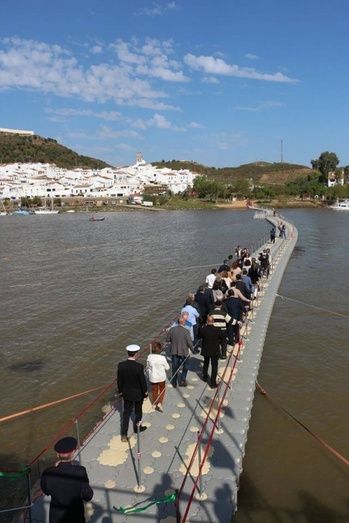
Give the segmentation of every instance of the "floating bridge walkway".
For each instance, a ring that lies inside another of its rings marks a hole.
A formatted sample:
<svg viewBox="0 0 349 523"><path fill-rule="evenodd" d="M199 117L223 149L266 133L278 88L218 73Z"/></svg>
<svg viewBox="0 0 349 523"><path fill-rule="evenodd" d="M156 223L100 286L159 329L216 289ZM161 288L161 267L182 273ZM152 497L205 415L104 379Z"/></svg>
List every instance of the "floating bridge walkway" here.
<svg viewBox="0 0 349 523"><path fill-rule="evenodd" d="M264 342L273 305L282 277L297 240L297 230L287 222L287 239L276 238L275 244L263 245L271 248L272 268L269 278L261 280L261 289L246 323L242 328L243 342L231 349L227 360L220 360L219 367L220 383L218 389L212 389L200 378L202 371L202 356L194 354L190 359L190 368L187 380L189 386L174 388L168 383L164 405L164 413L154 411L148 398L144 403L144 416L142 424L149 428L138 437L133 434L127 443L121 442L120 432L121 402L111 409L97 429L85 440L79 455L79 461L86 467L95 498L86 506L87 521L91 523L134 523L143 521L172 523L199 522L229 523L237 509L237 494L239 486L239 477L243 469L243 461L256 383ZM31 512L31 523L48 523L49 498L41 496L35 502ZM269 222L277 225L281 219L267 213L265 217Z"/></svg>

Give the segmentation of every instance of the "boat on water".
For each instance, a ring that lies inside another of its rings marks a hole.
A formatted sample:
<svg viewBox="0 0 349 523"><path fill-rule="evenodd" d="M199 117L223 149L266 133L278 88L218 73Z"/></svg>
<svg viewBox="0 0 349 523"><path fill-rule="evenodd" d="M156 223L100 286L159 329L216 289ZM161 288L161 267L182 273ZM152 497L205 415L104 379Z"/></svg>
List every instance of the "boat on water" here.
<svg viewBox="0 0 349 523"><path fill-rule="evenodd" d="M334 204L329 206L330 209L342 211L349 211L349 199L346 199L342 200L337 200Z"/></svg>
<svg viewBox="0 0 349 523"><path fill-rule="evenodd" d="M33 210L25 209L19 209L17 210L12 212L11 214L13 215L22 216L26 216L33 215L35 214Z"/></svg>
<svg viewBox="0 0 349 523"><path fill-rule="evenodd" d="M35 211L35 215L55 215L59 213L59 211L54 209L53 204L53 198L51 198L51 208L47 207L46 203L46 199L45 197L44 206L36 209Z"/></svg>
<svg viewBox="0 0 349 523"><path fill-rule="evenodd" d="M35 210L35 215L54 215L59 213L59 211L58 210L54 210L45 208L40 208Z"/></svg>
<svg viewBox="0 0 349 523"><path fill-rule="evenodd" d="M97 218L95 216L91 216L89 219L90 222L98 222L96 221L100 222L105 220L105 217Z"/></svg>

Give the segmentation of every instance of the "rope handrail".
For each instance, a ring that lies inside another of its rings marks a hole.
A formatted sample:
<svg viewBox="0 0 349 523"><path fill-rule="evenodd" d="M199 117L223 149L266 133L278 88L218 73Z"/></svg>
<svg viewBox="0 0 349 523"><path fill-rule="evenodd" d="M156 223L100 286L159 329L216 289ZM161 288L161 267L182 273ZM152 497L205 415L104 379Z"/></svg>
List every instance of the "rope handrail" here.
<svg viewBox="0 0 349 523"><path fill-rule="evenodd" d="M330 452L340 461L349 467L349 460L342 455L342 454L329 444L322 438L315 433L295 416L281 405L272 398L272 397L257 381L256 384L258 389L261 394L265 396L270 400L273 405L283 412L294 421L302 428L305 430L315 439Z"/></svg>
<svg viewBox="0 0 349 523"><path fill-rule="evenodd" d="M193 500L194 494L197 488L198 484L202 471L202 470L207 458L209 450L211 447L218 419L220 416L221 412L227 392L230 388L230 383L231 383L233 374L237 363L240 350L240 344L239 346L238 354L235 356L235 360L230 372L229 380L225 385L224 391L217 409L217 411L208 440L205 447L204 452L201 463L200 462L198 473L196 478L193 482L193 487L187 504L183 518L181 519L181 523L185 523ZM178 494L178 499L184 487L184 483L182 483L181 488ZM198 442L196 448L200 442L199 437L201 436L202 432L198 438ZM187 478L188 474L184 477Z"/></svg>
<svg viewBox="0 0 349 523"><path fill-rule="evenodd" d="M37 406L31 407L22 411L5 416L0 418L0 423L6 422L23 416L35 412L57 405L70 400L78 398L101 389L105 387L105 385L100 386L80 392L73 395L67 396L47 403L41 404Z"/></svg>
<svg viewBox="0 0 349 523"><path fill-rule="evenodd" d="M247 321L245 324L245 331L240 337L238 345L238 353L234 356L235 360L230 372L229 378L227 382L224 381L225 373L229 365L231 356L233 355L233 350L230 355L224 372L220 384L224 383L225 385L224 391L218 406L216 415L214 420L212 420L212 428L207 442L205 448L203 457L201 461L196 479L193 482L193 486L185 511L183 518L181 518L180 523L185 523L193 500L194 494L198 487L198 483L201 475L202 469L206 461L209 450L211 447L214 435L217 425L217 421L219 417L228 391L232 387L230 386L239 357L242 345L242 338L246 336L248 323L250 322L253 315L253 309L251 309L247 315ZM198 436L197 442L192 454L191 458L181 485L178 491L177 506L179 509L179 500L189 474L194 462L203 433L206 427L207 422L210 417L211 409L218 393L218 388L211 402L209 411L207 413L204 423Z"/></svg>
<svg viewBox="0 0 349 523"><path fill-rule="evenodd" d="M103 386L103 390L76 415L72 418L67 421L60 429L60 430L53 435L43 449L32 460L29 464L30 465L37 463L40 458L49 450L57 439L58 439L70 429L74 424L78 420L83 417L85 413L91 409L91 407L109 391L111 387L115 385L115 380ZM148 350L149 344L145 344L138 353L135 359L138 359ZM157 335L153 339L151 343L157 338L161 336L172 322L167 325L168 326L162 328ZM114 406L114 411L117 404L119 404L122 398L119 396L116 401L116 403Z"/></svg>

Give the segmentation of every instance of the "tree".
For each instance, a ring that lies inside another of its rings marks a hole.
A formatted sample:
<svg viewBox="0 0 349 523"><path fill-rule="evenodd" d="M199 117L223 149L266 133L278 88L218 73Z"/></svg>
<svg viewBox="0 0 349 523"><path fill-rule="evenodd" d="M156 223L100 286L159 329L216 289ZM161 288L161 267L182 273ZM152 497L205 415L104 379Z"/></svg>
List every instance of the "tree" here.
<svg viewBox="0 0 349 523"><path fill-rule="evenodd" d="M328 173L336 170L339 160L336 154L332 152L325 151L320 154L319 158L311 161L312 167L320 171L322 175L323 179L322 181L327 181Z"/></svg>

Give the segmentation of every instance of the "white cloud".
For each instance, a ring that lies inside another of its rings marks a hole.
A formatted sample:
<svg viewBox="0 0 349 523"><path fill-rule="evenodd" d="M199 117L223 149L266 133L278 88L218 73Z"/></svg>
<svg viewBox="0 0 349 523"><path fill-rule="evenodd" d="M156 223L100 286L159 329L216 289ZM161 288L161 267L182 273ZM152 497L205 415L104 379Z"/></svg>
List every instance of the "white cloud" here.
<svg viewBox="0 0 349 523"><path fill-rule="evenodd" d="M186 131L185 127L179 127L174 125L167 119L161 114L155 113L152 118L146 120L142 119L138 119L134 121L132 125L137 128L143 130L153 127L163 129L180 132Z"/></svg>
<svg viewBox="0 0 349 523"><path fill-rule="evenodd" d="M90 48L90 52L95 55L98 54L102 53L103 49L104 48L100 45L95 45Z"/></svg>
<svg viewBox="0 0 349 523"><path fill-rule="evenodd" d="M137 75L157 78L170 82L187 82L189 80L180 69L179 62L171 58L173 51L172 41L161 41L154 39L147 39L145 45L138 47L136 42L126 42L122 40L118 40L115 44L111 44L110 48L115 51L120 62L127 65L130 71Z"/></svg>
<svg viewBox="0 0 349 523"><path fill-rule="evenodd" d="M120 105L130 105L151 108L158 110L175 108L170 104L160 102L167 96L162 90L154 89L148 80L139 78L133 69L124 62L118 64L102 63L96 65L86 66L79 64L76 58L68 51L57 45L50 45L40 42L15 38L10 38L0 41L0 88L8 89L12 88L36 90L46 93L50 93L63 97L77 97L89 102L103 102L111 100Z"/></svg>
<svg viewBox="0 0 349 523"><path fill-rule="evenodd" d="M119 121L124 119L120 112L114 111L104 111L98 112L88 109L61 108L57 109L47 108L46 111L47 113L55 115L61 117L61 121L64 121L68 118L81 116L92 117L100 119L107 121Z"/></svg>
<svg viewBox="0 0 349 523"><path fill-rule="evenodd" d="M164 3L156 2L152 3L150 6L146 6L139 11L138 14L142 15L151 16L161 16L165 15L168 11L173 11L176 7L176 2L172 1L168 2L162 2Z"/></svg>
<svg viewBox="0 0 349 523"><path fill-rule="evenodd" d="M220 82L217 78L213 76L208 76L210 77L203 77L201 81L203 82L201 83L214 84L219 84Z"/></svg>
<svg viewBox="0 0 349 523"><path fill-rule="evenodd" d="M251 60L255 60L259 59L258 55L251 53L246 53L245 56L246 58Z"/></svg>
<svg viewBox="0 0 349 523"><path fill-rule="evenodd" d="M237 65L233 65L226 63L223 59L212 56L197 56L190 53L184 56L184 61L188 66L194 70L201 71L207 74L231 76L250 79L286 83L297 83L298 80L289 77L280 72L272 73L273 74L260 72L252 68L241 67Z"/></svg>
<svg viewBox="0 0 349 523"><path fill-rule="evenodd" d="M69 138L75 139L90 140L106 140L118 138L122 137L131 138L139 138L139 133L133 130L125 129L119 130L115 130L109 127L105 126L100 126L96 132L79 131L75 131L69 132L65 135Z"/></svg>
<svg viewBox="0 0 349 523"><path fill-rule="evenodd" d="M280 102L276 101L264 101L266 102L261 102L260 104L253 106L238 106L234 109L241 111L258 112L262 112L269 109L276 108L284 107L284 104Z"/></svg>

